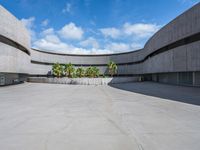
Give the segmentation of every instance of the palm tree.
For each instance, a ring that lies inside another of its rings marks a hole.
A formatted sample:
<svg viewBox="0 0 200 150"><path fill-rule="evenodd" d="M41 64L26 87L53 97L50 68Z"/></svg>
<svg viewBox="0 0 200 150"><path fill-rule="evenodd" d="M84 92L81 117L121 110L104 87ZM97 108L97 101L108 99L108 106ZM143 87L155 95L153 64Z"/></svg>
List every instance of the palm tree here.
<svg viewBox="0 0 200 150"><path fill-rule="evenodd" d="M116 72L117 74L117 66L115 62L111 61L108 63L108 67L109 73L112 77Z"/></svg>
<svg viewBox="0 0 200 150"><path fill-rule="evenodd" d="M55 65L54 63L52 67L53 75L57 77L61 77L63 74L63 66L58 63L55 63Z"/></svg>
<svg viewBox="0 0 200 150"><path fill-rule="evenodd" d="M96 78L94 77L99 77L100 72L98 68L96 67L88 67L85 72L85 73L87 77L91 77Z"/></svg>
<svg viewBox="0 0 200 150"><path fill-rule="evenodd" d="M75 70L74 65L73 65L70 63L69 63L65 65L65 70L66 76L67 76L71 78Z"/></svg>
<svg viewBox="0 0 200 150"><path fill-rule="evenodd" d="M92 77L92 67L88 67L85 72L85 75L88 77Z"/></svg>
<svg viewBox="0 0 200 150"><path fill-rule="evenodd" d="M85 72L84 68L81 67L76 69L76 73L77 77L81 77L79 78L84 77L85 73Z"/></svg>
<svg viewBox="0 0 200 150"><path fill-rule="evenodd" d="M93 72L93 77L99 77L100 73L100 72L99 68L95 67L92 68Z"/></svg>

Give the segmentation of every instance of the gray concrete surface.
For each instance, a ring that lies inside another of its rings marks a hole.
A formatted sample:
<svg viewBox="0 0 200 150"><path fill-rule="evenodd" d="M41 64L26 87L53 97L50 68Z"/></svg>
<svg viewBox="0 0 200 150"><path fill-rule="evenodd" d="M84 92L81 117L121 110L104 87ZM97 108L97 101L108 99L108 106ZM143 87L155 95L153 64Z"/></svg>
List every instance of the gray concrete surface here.
<svg viewBox="0 0 200 150"><path fill-rule="evenodd" d="M28 83L13 86L9 86L0 88L0 149L3 150L92 150L200 150L200 107L198 103L188 103L191 101L200 101L200 89L198 88L172 86L146 82L140 83L120 84L114 87L108 86L95 86L73 85L50 84ZM181 97L186 101L179 101Z"/></svg>

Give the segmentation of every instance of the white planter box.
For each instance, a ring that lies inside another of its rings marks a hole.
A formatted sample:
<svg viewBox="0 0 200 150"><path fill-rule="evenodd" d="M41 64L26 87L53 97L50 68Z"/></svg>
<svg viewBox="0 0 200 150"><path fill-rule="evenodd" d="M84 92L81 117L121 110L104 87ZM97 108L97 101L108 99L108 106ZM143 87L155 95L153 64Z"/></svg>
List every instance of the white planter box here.
<svg viewBox="0 0 200 150"><path fill-rule="evenodd" d="M139 81L139 77L117 77L101 78L70 78L66 77L60 78L55 78L39 77L29 77L28 80L28 82L43 83L61 84L67 84L84 85L101 85L114 84L121 83L134 82Z"/></svg>

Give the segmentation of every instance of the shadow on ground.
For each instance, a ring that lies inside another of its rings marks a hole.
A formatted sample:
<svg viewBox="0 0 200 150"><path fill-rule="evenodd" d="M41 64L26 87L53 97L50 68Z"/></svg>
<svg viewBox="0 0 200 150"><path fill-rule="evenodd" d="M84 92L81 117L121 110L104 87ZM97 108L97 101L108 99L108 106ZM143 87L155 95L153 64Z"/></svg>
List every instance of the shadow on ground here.
<svg viewBox="0 0 200 150"><path fill-rule="evenodd" d="M132 92L146 95L151 96L162 98L170 100L177 101L190 104L196 105L200 105L200 88L194 87L179 86L162 84L158 83L150 82L136 82L132 83L116 84L110 84L110 86L115 88Z"/></svg>

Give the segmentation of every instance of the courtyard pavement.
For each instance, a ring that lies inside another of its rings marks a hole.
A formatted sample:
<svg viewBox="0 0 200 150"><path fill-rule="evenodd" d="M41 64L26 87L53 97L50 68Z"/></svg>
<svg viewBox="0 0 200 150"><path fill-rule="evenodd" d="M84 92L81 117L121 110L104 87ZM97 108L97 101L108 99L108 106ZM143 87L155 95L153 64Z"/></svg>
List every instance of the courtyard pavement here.
<svg viewBox="0 0 200 150"><path fill-rule="evenodd" d="M200 150L200 88L174 86L148 82L138 83L120 84L109 86L62 85L50 84L28 83L12 86L0 87L0 150Z"/></svg>

